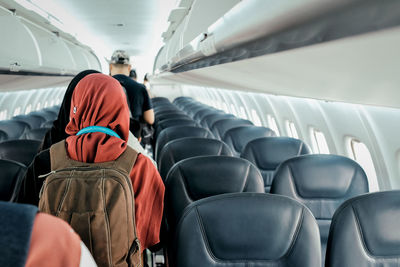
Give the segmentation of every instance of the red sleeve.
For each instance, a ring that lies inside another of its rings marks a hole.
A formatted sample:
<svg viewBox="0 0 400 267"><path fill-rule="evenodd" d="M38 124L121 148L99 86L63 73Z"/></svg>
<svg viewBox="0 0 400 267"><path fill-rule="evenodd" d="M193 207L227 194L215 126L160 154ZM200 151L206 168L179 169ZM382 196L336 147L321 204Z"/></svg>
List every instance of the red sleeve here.
<svg viewBox="0 0 400 267"><path fill-rule="evenodd" d="M131 179L135 196L135 216L137 233L141 246L142 251L147 248L160 242L159 234L163 212L163 204L165 187L159 174L152 162L146 157L141 154L139 154L135 164L130 174Z"/></svg>
<svg viewBox="0 0 400 267"><path fill-rule="evenodd" d="M79 266L81 253L80 238L65 221L56 217L43 213L38 213L36 216L33 227L29 251L26 263L26 267L52 267L56 266L71 267Z"/></svg>

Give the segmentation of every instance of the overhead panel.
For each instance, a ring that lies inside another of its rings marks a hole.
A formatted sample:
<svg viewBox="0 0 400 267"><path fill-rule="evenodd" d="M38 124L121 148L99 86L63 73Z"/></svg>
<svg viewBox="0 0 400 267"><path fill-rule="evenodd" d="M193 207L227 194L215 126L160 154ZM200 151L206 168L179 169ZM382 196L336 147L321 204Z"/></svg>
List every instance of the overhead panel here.
<svg viewBox="0 0 400 267"><path fill-rule="evenodd" d="M11 15L0 15L0 34L1 38L0 61L0 69L8 71L30 70L39 68L41 64L40 52L35 39L30 31L21 21L17 16Z"/></svg>
<svg viewBox="0 0 400 267"><path fill-rule="evenodd" d="M39 71L50 73L58 73L60 74L73 73L76 71L74 62L68 49L65 45L63 40L54 33L48 31L25 20L21 21L28 27L35 37L40 50L41 58L41 65Z"/></svg>

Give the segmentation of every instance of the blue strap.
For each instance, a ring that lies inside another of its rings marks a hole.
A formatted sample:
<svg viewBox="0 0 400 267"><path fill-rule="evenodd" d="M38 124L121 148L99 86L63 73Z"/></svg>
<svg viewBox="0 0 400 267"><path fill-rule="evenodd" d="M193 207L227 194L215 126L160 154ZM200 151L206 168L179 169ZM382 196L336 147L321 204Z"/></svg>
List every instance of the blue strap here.
<svg viewBox="0 0 400 267"><path fill-rule="evenodd" d="M83 134L97 132L105 133L105 134L116 137L121 139L119 135L117 133L110 129L105 127L99 126L90 126L82 129L76 134L77 136Z"/></svg>

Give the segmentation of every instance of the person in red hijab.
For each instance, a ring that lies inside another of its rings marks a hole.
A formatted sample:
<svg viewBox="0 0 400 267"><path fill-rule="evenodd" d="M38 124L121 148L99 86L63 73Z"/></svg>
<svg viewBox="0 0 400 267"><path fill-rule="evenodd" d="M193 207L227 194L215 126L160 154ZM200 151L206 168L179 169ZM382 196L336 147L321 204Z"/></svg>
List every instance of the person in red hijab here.
<svg viewBox="0 0 400 267"><path fill-rule="evenodd" d="M66 139L67 151L70 158L81 162L96 163L116 160L126 150L129 131L129 109L125 94L119 82L112 77L98 73L85 75L77 84L72 95L70 111L70 121L64 130L69 135ZM139 153L130 175L135 197L135 218L138 238L140 242L142 251L160 242L160 228L163 211L164 185L158 172L150 159ZM37 177L51 171L49 148L39 154L28 170L26 179L33 181L33 192L38 192L44 180ZM115 137L102 132L94 132L82 134L77 133L88 126L97 126L104 127L113 132L120 137ZM38 195L19 202L37 205L38 201Z"/></svg>
<svg viewBox="0 0 400 267"><path fill-rule="evenodd" d="M66 132L69 136L66 140L68 154L72 159L83 162L96 163L116 160L126 150L129 131L129 109L125 94L119 82L112 77L102 74L89 74L77 84L72 96L70 115L70 121L66 128ZM140 153L130 174L135 196L135 212L137 232L142 250L158 243L163 210L164 186L161 177L152 162ZM120 136L120 138L99 132L76 135L80 130L90 126L100 126L110 129Z"/></svg>

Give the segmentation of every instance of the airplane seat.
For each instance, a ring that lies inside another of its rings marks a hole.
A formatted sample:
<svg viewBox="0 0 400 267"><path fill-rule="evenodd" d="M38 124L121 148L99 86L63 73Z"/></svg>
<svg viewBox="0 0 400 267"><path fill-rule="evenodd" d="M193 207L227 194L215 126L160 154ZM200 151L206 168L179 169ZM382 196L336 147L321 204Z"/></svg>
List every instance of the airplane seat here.
<svg viewBox="0 0 400 267"><path fill-rule="evenodd" d="M4 159L16 161L21 163L25 165L25 166L29 166L32 161L37 153L40 147L42 142L37 140L11 140L0 143L0 159Z"/></svg>
<svg viewBox="0 0 400 267"><path fill-rule="evenodd" d="M170 141L181 138L188 137L194 137L211 138L213 139L214 137L210 131L206 129L200 127L194 126L174 126L165 129L161 131L157 137L154 152L155 150L155 159L157 163L158 161L159 155L161 151L162 148Z"/></svg>
<svg viewBox="0 0 400 267"><path fill-rule="evenodd" d="M194 117L198 112L207 109L205 110L209 110L210 108L210 107L203 104L198 104L198 105L188 110L187 113L191 118L195 118Z"/></svg>
<svg viewBox="0 0 400 267"><path fill-rule="evenodd" d="M190 115L192 110L201 108L205 107L201 104L197 103L184 103L180 105L179 108L183 111L190 116L193 117Z"/></svg>
<svg viewBox="0 0 400 267"><path fill-rule="evenodd" d="M46 122L46 119L43 117L36 114L33 115L21 115L13 117L12 120L18 121L22 121L27 123L30 125L31 129L36 129L41 127L42 123Z"/></svg>
<svg viewBox="0 0 400 267"><path fill-rule="evenodd" d="M26 166L21 163L14 161L1 159L0 162L0 201L4 201L15 202L17 199L19 192L21 183L24 177L26 170Z"/></svg>
<svg viewBox="0 0 400 267"><path fill-rule="evenodd" d="M154 107L153 109L156 116L162 114L162 113L173 112L180 112L178 111L182 112L181 110L174 106L161 106L157 107Z"/></svg>
<svg viewBox="0 0 400 267"><path fill-rule="evenodd" d="M52 128L53 126L54 121L47 121L43 123L42 122L41 128Z"/></svg>
<svg viewBox="0 0 400 267"><path fill-rule="evenodd" d="M44 138L46 134L51 128L52 127L46 127L48 128L42 128L34 129L30 130L23 135L23 138L29 140L36 140L43 141ZM43 125L41 126L43 127Z"/></svg>
<svg viewBox="0 0 400 267"><path fill-rule="evenodd" d="M27 114L27 116L38 115L36 116L42 117L46 120L44 121L54 121L57 117L57 115L53 115L55 114L49 111L43 110L41 110L39 111L29 112L31 113Z"/></svg>
<svg viewBox="0 0 400 267"><path fill-rule="evenodd" d="M218 113L216 114L210 114L206 116L201 120L200 124L204 127L211 129L214 123L220 120L231 118L237 118L232 114L222 113Z"/></svg>
<svg viewBox="0 0 400 267"><path fill-rule="evenodd" d="M199 156L182 160L175 164L171 169L165 181L165 210L166 220L171 234L173 234L174 230L186 207L193 202L208 197L221 194L245 192L264 193L263 181L261 174L257 168L247 160L226 156Z"/></svg>
<svg viewBox="0 0 400 267"><path fill-rule="evenodd" d="M352 160L346 157L336 155L324 154L313 154L309 155L305 155L290 159L282 163L275 172L270 193L284 195L293 198L307 206L316 218L319 228L321 237L322 259L324 260L331 219L336 209L346 200L352 197L368 192L368 182L366 174L359 164Z"/></svg>
<svg viewBox="0 0 400 267"><path fill-rule="evenodd" d="M211 128L211 130L215 137L219 138L219 139L223 140L225 133L230 129L241 126L254 126L252 122L248 120L236 118L232 119L227 118L229 119L225 119L221 120L215 122Z"/></svg>
<svg viewBox="0 0 400 267"><path fill-rule="evenodd" d="M7 134L3 131L0 130L0 142L4 141L8 139Z"/></svg>
<svg viewBox="0 0 400 267"><path fill-rule="evenodd" d="M211 108L206 108L198 111L193 117L193 119L199 123L201 123L202 119L206 116L212 114L223 114L224 112L220 110L213 108L209 107Z"/></svg>
<svg viewBox="0 0 400 267"><path fill-rule="evenodd" d="M195 100L191 97L183 96L178 96L180 97L176 97L173 101L172 103L175 104L181 102L189 101L193 101Z"/></svg>
<svg viewBox="0 0 400 267"><path fill-rule="evenodd" d="M173 111L175 112L168 112L160 114L156 116L155 117L155 126L160 122L165 120L174 119L191 119L189 116L184 113L180 111L181 112L177 112Z"/></svg>
<svg viewBox="0 0 400 267"><path fill-rule="evenodd" d="M154 97L152 98L151 99L152 103L156 105L160 103L167 103L172 104L168 98L164 97Z"/></svg>
<svg viewBox="0 0 400 267"><path fill-rule="evenodd" d="M195 121L190 118L185 119L179 118L176 119L172 118L171 119L167 119L159 122L158 123L155 130L155 135L156 139L157 137L161 131L167 128L175 126L198 126L198 125Z"/></svg>
<svg viewBox="0 0 400 267"><path fill-rule="evenodd" d="M354 266L365 266L376 267L380 266L391 267L399 266L400 260L400 231L399 227L400 213L400 191L398 190L371 193L352 198L343 203L337 210L333 217L328 240L325 267L331 267Z"/></svg>
<svg viewBox="0 0 400 267"><path fill-rule="evenodd" d="M158 167L161 177L165 180L168 172L174 164L184 159L199 156L223 155L228 156L232 156L232 151L226 144L219 140L215 139L202 138L190 137L173 140L168 143L161 149L158 163Z"/></svg>
<svg viewBox="0 0 400 267"><path fill-rule="evenodd" d="M12 120L3 120L5 121L0 121L0 130L6 133L7 137L7 140L11 140L18 139L27 131L31 129L30 125L28 123L20 121Z"/></svg>
<svg viewBox="0 0 400 267"><path fill-rule="evenodd" d="M245 147L240 157L248 160L257 166L261 172L264 180L265 192L269 193L272 182L274 173L277 167L283 162L290 158L305 154L309 154L312 152L305 143L298 139L287 137L265 137L251 140Z"/></svg>
<svg viewBox="0 0 400 267"><path fill-rule="evenodd" d="M310 267L321 266L319 234L316 222L310 211L302 204L287 197L269 194L247 193L233 193L220 195L207 198L194 202L187 208L178 225L172 249L171 266L184 267L222 266L227 267L260 266L301 267Z"/></svg>
<svg viewBox="0 0 400 267"><path fill-rule="evenodd" d="M241 153L247 144L251 141L258 138L267 137L272 137L276 136L275 132L269 128L264 127L252 126L240 126L228 130L225 134L223 140L232 150L235 156L239 157Z"/></svg>

